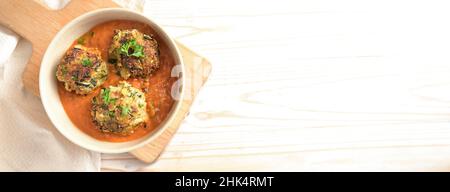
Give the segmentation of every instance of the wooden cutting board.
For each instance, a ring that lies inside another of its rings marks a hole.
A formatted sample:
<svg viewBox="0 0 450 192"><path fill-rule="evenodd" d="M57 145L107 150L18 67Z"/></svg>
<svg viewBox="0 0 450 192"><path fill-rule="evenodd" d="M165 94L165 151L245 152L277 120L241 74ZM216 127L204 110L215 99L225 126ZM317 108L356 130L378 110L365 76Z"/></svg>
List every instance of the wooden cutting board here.
<svg viewBox="0 0 450 192"><path fill-rule="evenodd" d="M90 11L101 8L112 7L117 7L119 6L110 0L93 0L89 1L79 0L73 0L64 8L60 10L50 10L38 0L0 0L0 23L14 31L31 42L33 47L32 55L24 72L23 77L24 86L30 91L39 96L39 69L41 61L47 47L57 32L67 23L78 16ZM191 105L200 88L206 81L211 71L211 65L207 60L178 42L176 42L181 52L186 69L187 85L185 85L187 95L185 100L183 100L181 108L176 114L175 121L157 138L152 142L143 147L130 152L132 154L142 161L150 163L156 160L170 140L189 111Z"/></svg>

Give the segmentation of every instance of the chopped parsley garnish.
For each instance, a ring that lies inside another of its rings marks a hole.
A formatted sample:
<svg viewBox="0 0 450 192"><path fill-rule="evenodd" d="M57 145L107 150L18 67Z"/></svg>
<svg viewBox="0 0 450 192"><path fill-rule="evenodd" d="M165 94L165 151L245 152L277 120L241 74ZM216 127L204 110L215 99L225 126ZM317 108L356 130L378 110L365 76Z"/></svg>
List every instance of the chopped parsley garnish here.
<svg viewBox="0 0 450 192"><path fill-rule="evenodd" d="M92 65L92 61L88 58L83 58L82 61L82 65L85 67L91 67Z"/></svg>
<svg viewBox="0 0 450 192"><path fill-rule="evenodd" d="M126 106L120 106L121 108L121 115L124 116L128 114L130 110L130 107Z"/></svg>
<svg viewBox="0 0 450 192"><path fill-rule="evenodd" d="M108 113L109 117L113 118L115 116L115 112L113 111L108 111Z"/></svg>
<svg viewBox="0 0 450 192"><path fill-rule="evenodd" d="M120 48L120 53L127 56L132 56L137 57L139 58L144 56L143 50L143 46L142 46L138 44L137 43L135 39L133 39L123 44Z"/></svg>
<svg viewBox="0 0 450 192"><path fill-rule="evenodd" d="M77 43L81 45L84 45L85 42L85 38L84 37L80 37L79 39L78 37Z"/></svg>
<svg viewBox="0 0 450 192"><path fill-rule="evenodd" d="M62 70L63 75L67 74L68 70L67 72L67 66L66 65L62 65L61 72Z"/></svg>
<svg viewBox="0 0 450 192"><path fill-rule="evenodd" d="M106 88L102 89L100 94L103 100L106 104L109 104L111 102L110 95L110 89Z"/></svg>

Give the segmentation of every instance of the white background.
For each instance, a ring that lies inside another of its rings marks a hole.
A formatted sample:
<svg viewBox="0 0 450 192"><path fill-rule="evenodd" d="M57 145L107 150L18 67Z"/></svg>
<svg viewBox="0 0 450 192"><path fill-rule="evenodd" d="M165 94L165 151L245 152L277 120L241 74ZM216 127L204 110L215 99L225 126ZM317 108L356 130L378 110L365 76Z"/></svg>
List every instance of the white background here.
<svg viewBox="0 0 450 192"><path fill-rule="evenodd" d="M140 163L129 155L103 155L103 170L198 171L423 171L450 171L450 5L445 1L353 1L319 0L309 1L288 0L267 1L257 0L191 1L172 0L168 1L146 1L145 13L163 25L173 36L210 60L213 66L212 75L194 104L190 114L158 161L150 165Z"/></svg>

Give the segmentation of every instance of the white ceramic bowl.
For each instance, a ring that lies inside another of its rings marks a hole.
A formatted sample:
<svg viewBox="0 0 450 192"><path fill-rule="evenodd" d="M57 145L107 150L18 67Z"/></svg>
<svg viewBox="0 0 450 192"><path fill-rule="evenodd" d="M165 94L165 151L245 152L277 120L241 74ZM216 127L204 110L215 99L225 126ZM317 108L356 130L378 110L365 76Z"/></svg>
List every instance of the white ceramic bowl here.
<svg viewBox="0 0 450 192"><path fill-rule="evenodd" d="M175 112L179 110L184 93L184 88L181 88L181 92L179 100L175 102L171 111L164 122L163 121L155 131L139 139L127 142L116 143L112 142L106 142L95 139L83 132L74 125L66 114L60 100L57 88L57 80L55 74L57 65L72 42L95 26L101 23L112 20L131 20L145 23L152 27L172 52L176 64L180 64L183 75L184 73L184 65L182 61L181 56L173 40L164 32L162 28L148 18L139 13L120 8L109 8L105 9L100 9L86 13L76 18L64 26L57 34L49 45L42 60L40 71L39 80L40 96L46 112L52 122L59 131L68 139L74 143L89 150L106 153L118 153L127 152L140 147L148 143L153 140L167 128L173 120ZM184 80L184 76L181 76L182 84L185 85Z"/></svg>

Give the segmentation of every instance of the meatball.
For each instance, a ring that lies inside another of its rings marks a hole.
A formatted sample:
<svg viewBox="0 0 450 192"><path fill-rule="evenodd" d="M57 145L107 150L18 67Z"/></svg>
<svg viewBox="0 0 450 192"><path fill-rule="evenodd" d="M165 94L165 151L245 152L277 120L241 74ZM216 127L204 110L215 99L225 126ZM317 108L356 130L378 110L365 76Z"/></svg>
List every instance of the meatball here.
<svg viewBox="0 0 450 192"><path fill-rule="evenodd" d="M65 55L57 66L56 76L59 81L63 82L66 90L69 91L74 91L78 94L87 94L102 84L103 84L107 77L108 72L107 65L101 58L101 54L99 50L95 48L89 48L79 45L77 45L67 51Z"/></svg>
<svg viewBox="0 0 450 192"><path fill-rule="evenodd" d="M146 110L146 102L144 94L141 90L132 86L125 81L120 81L117 86L110 86L107 88L103 88L97 96L92 99L92 108L91 113L94 123L96 124L100 131L122 135L129 135L133 133L135 129L141 126L145 126L145 122L149 119Z"/></svg>
<svg viewBox="0 0 450 192"><path fill-rule="evenodd" d="M139 31L135 29L130 30L115 30L111 45L109 49L109 60L112 64L116 64L116 67L119 73L123 78L127 79L131 77L145 77L150 75L154 71L158 69L160 65L158 42L151 36L144 34Z"/></svg>

